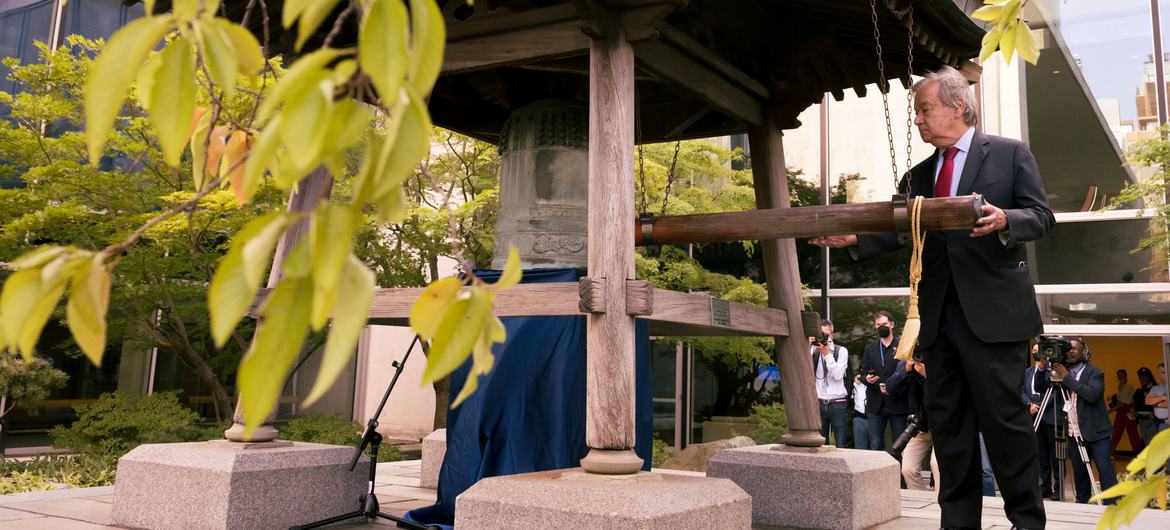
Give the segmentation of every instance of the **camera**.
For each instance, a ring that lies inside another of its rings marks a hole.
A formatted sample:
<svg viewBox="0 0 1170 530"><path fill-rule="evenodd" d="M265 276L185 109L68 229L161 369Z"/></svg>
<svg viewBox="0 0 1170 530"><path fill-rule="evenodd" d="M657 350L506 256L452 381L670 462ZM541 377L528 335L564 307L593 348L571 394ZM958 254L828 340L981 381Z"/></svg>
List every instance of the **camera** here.
<svg viewBox="0 0 1170 530"><path fill-rule="evenodd" d="M911 355L912 360L918 363L923 363L924 359L922 349L920 345L915 345L915 346Z"/></svg>
<svg viewBox="0 0 1170 530"><path fill-rule="evenodd" d="M1056 335L1040 335L1037 340L1038 349L1037 354L1040 359L1045 359L1052 363L1064 364L1068 364L1067 357L1067 353L1071 350L1072 346L1071 342L1067 337Z"/></svg>
<svg viewBox="0 0 1170 530"><path fill-rule="evenodd" d="M907 425L903 432L895 439L888 452L897 459L900 459L903 451L906 447L909 441L921 432L924 432L928 430L923 420L916 414L912 414L907 417Z"/></svg>
<svg viewBox="0 0 1170 530"><path fill-rule="evenodd" d="M828 340L828 335L822 331L823 332L818 332L814 338L813 343L815 345L821 346L822 345L827 345Z"/></svg>

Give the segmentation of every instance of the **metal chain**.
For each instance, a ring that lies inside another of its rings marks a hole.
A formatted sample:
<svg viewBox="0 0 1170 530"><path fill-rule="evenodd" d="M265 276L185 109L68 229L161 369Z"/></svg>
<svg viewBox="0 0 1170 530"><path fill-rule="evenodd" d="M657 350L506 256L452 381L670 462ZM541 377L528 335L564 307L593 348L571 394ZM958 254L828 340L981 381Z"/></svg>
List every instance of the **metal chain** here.
<svg viewBox="0 0 1170 530"><path fill-rule="evenodd" d="M898 184L897 154L895 149L888 98L889 83L886 78L878 19L875 0L869 0L875 45L879 73L878 86L882 99L888 141L892 175L894 183L894 189L897 190Z"/></svg>
<svg viewBox="0 0 1170 530"><path fill-rule="evenodd" d="M913 98L912 91L907 87L906 97L907 101L907 108L906 153L907 157L906 168L906 181L904 190L902 194L908 198L911 187L911 178L910 168L913 167L911 148L913 123L914 119ZM913 68L914 58L913 52L914 46L914 35L913 2L910 1L904 21L907 26L908 43L907 56L907 79L912 85L914 72ZM897 182L894 189L897 190Z"/></svg>

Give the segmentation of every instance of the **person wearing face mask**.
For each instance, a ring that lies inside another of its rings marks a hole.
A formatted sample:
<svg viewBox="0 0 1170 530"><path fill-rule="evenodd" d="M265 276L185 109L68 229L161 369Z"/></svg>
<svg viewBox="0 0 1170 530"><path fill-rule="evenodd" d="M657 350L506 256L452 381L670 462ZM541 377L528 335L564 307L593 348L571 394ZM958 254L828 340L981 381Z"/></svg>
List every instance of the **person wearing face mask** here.
<svg viewBox="0 0 1170 530"><path fill-rule="evenodd" d="M866 395L866 411L870 450L884 450L887 425L891 430L892 436L896 436L905 430L910 407L905 395L887 394L886 382L897 370L898 362L894 357L899 340L894 336L894 320L889 312L881 310L874 313L873 326L879 338L865 347L861 363L862 379L867 388Z"/></svg>

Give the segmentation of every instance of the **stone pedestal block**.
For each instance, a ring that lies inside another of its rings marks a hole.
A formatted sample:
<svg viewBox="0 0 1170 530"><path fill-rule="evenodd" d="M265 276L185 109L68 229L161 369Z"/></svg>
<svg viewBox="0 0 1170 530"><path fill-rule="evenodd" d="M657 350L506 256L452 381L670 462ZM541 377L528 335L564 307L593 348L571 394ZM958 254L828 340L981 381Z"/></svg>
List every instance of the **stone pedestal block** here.
<svg viewBox="0 0 1170 530"><path fill-rule="evenodd" d="M156 530L237 529L283 529L360 509L359 496L365 492L369 462L364 455L353 472L348 469L354 448L319 444L282 442L254 445L218 441L168 444L148 444L137 447L119 460L110 524L124 527Z"/></svg>
<svg viewBox="0 0 1170 530"><path fill-rule="evenodd" d="M446 454L446 429L438 429L426 436L422 442L422 449L420 487L424 488L437 489L439 473Z"/></svg>
<svg viewBox="0 0 1170 530"><path fill-rule="evenodd" d="M585 473L578 468L499 477L485 478L457 497L454 527L463 530L518 528L600 529L646 530L667 528L671 530L750 529L752 499L730 480L643 472L631 475L598 475Z"/></svg>
<svg viewBox="0 0 1170 530"><path fill-rule="evenodd" d="M862 529L897 518L900 514L900 475L898 463L886 452L829 448L799 448L773 444L720 451L709 461L707 476L731 479L752 497L752 522L757 525L827 529Z"/></svg>

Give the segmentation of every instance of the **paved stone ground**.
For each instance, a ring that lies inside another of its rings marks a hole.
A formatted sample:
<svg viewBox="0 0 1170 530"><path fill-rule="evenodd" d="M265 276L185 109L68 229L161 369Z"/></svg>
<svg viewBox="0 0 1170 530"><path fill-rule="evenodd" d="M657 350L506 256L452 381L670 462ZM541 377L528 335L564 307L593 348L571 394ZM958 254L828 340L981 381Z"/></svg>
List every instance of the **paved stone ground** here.
<svg viewBox="0 0 1170 530"><path fill-rule="evenodd" d="M110 487L71 489L0 496L0 530L87 530L117 527L108 526L114 490ZM410 461L380 464L375 489L384 512L399 516L411 509L432 504L435 499L435 490L418 488L421 461ZM901 491L902 517L874 528L880 530L922 530L939 528L939 509L932 492ZM1046 505L1049 530L1091 530L1095 528L1102 507L1048 501ZM984 529L1008 529L1011 525L1003 515L1000 498L985 498L983 518ZM1170 528L1170 513L1146 509L1130 528L1137 530L1165 530ZM381 520L366 524L359 520L345 527L350 529L383 530L394 527L392 522ZM673 473L690 473L666 470Z"/></svg>

